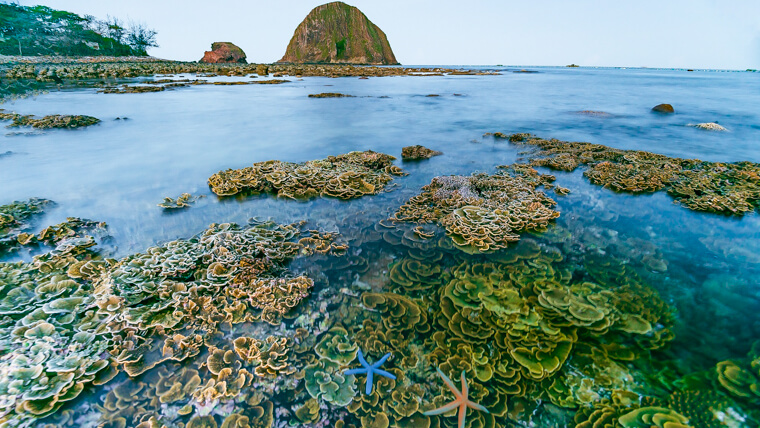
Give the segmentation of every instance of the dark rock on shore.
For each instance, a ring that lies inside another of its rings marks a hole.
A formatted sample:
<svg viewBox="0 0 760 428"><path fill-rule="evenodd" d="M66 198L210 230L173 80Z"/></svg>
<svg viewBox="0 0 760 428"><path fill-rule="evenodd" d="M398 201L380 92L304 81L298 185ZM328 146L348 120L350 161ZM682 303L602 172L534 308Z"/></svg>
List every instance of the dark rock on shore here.
<svg viewBox="0 0 760 428"><path fill-rule="evenodd" d="M246 55L242 49L230 42L214 42L212 45L212 51L205 51L203 58L198 62L205 63L236 63L247 64Z"/></svg>
<svg viewBox="0 0 760 428"><path fill-rule="evenodd" d="M344 63L385 65L398 64L384 32L374 24L357 8L341 2L332 2L314 8L296 29L283 57L279 62L284 63Z"/></svg>
<svg viewBox="0 0 760 428"><path fill-rule="evenodd" d="M660 104L652 108L652 111L660 113L674 113L674 109L672 105L668 104Z"/></svg>

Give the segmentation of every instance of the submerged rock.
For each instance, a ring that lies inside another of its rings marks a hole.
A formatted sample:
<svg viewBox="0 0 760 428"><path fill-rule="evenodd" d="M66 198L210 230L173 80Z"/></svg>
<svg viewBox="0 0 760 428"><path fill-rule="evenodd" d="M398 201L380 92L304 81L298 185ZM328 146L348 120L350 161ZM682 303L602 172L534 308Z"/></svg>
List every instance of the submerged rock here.
<svg viewBox="0 0 760 428"><path fill-rule="evenodd" d="M412 146L402 147L402 160L415 160L428 159L434 156L441 155L444 153L437 151L425 147L421 145L416 145Z"/></svg>
<svg viewBox="0 0 760 428"><path fill-rule="evenodd" d="M333 93L332 92L328 93L310 94L307 96L310 98L337 98L350 97L354 97L353 95L338 93Z"/></svg>
<svg viewBox="0 0 760 428"><path fill-rule="evenodd" d="M722 126L717 123L711 123L701 123L694 125L690 125L699 129L711 131L727 131L727 128L726 128Z"/></svg>
<svg viewBox="0 0 760 428"><path fill-rule="evenodd" d="M608 118L613 117L613 115L609 113L602 111L587 110L584 110L580 111L573 112L576 114L587 116L603 118Z"/></svg>
<svg viewBox="0 0 760 428"><path fill-rule="evenodd" d="M283 57L279 62L284 63L343 63L366 64L398 64L384 32L374 24L357 8L341 2L332 2L314 8L296 29Z"/></svg>
<svg viewBox="0 0 760 428"><path fill-rule="evenodd" d="M238 63L247 64L246 55L243 50L234 44L229 42L214 42L212 45L212 51L205 51L203 58L198 62L205 63Z"/></svg>
<svg viewBox="0 0 760 428"><path fill-rule="evenodd" d="M652 111L660 113L674 113L674 109L672 105L670 104L659 104L652 108Z"/></svg>

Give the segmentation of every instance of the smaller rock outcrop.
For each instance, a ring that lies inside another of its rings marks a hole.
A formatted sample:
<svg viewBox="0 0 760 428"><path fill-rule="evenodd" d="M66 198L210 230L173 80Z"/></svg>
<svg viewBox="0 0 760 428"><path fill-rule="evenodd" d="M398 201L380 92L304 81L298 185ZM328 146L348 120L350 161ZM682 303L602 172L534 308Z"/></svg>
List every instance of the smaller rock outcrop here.
<svg viewBox="0 0 760 428"><path fill-rule="evenodd" d="M653 113L654 112L663 113L674 113L674 109L672 105L670 104L659 104L652 108Z"/></svg>
<svg viewBox="0 0 760 428"><path fill-rule="evenodd" d="M211 51L205 51L203 58L198 62L205 63L238 63L247 64L246 56L243 50L234 44L229 42L214 42L212 44Z"/></svg>

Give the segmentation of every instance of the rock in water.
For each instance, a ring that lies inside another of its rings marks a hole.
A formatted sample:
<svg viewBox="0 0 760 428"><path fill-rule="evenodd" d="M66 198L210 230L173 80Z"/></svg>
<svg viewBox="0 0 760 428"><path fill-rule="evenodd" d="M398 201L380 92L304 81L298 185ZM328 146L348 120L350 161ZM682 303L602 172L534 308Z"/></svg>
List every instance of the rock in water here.
<svg viewBox="0 0 760 428"><path fill-rule="evenodd" d="M662 113L674 113L674 109L672 105L668 104L660 104L652 108L652 111Z"/></svg>
<svg viewBox="0 0 760 428"><path fill-rule="evenodd" d="M727 129L717 123L711 122L707 123L701 123L694 125L690 125L700 129L712 131L727 131Z"/></svg>
<svg viewBox="0 0 760 428"><path fill-rule="evenodd" d="M239 63L246 64L246 56L243 50L234 44L229 42L214 42L212 45L212 51L205 51L203 58L198 62L205 63Z"/></svg>
<svg viewBox="0 0 760 428"><path fill-rule="evenodd" d="M284 63L342 63L383 65L398 64L384 32L374 24L357 8L341 2L332 2L314 8L296 29L284 56L279 62Z"/></svg>

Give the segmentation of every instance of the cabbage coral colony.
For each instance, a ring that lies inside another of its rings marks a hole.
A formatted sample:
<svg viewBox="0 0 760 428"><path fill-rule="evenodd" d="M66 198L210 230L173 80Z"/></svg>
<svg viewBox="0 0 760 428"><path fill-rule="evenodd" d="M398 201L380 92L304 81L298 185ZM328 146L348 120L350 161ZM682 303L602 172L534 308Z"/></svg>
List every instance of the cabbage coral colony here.
<svg viewBox="0 0 760 428"><path fill-rule="evenodd" d="M74 218L32 235L31 222L52 202L36 198L0 207L0 249L4 255L30 246L42 251L29 262L0 263L0 427L79 426L84 420L103 427L264 427L285 426L486 428L539 418L547 403L570 414L565 421L575 427L728 427L755 420L760 398L760 343L744 359L723 361L707 371L676 379L661 375L668 368L655 357L674 340L675 310L627 263L590 250L560 251L542 234L560 214L542 188L563 195L568 190L554 184L555 177L538 172L533 166L572 170L583 164L589 180L617 190L635 192L666 190L691 209L737 213L751 211L758 201L757 165L707 163L516 134L506 139L535 147L529 163L498 167L498 172L436 177L384 222L360 225L349 248L337 234L306 230L305 225L256 222L247 225L215 224L193 238L176 240L118 260L106 257L96 245L96 237L105 234L105 224ZM366 150L303 163L270 161L214 174L207 182L218 196L266 192L284 198L305 199L323 196L348 199L380 193L401 171L386 154ZM395 255L381 281L356 289L359 279L390 245ZM161 204L166 210L186 206L193 198L187 193ZM347 292L339 292L319 281L349 277ZM461 389L449 381L461 378Z"/></svg>

